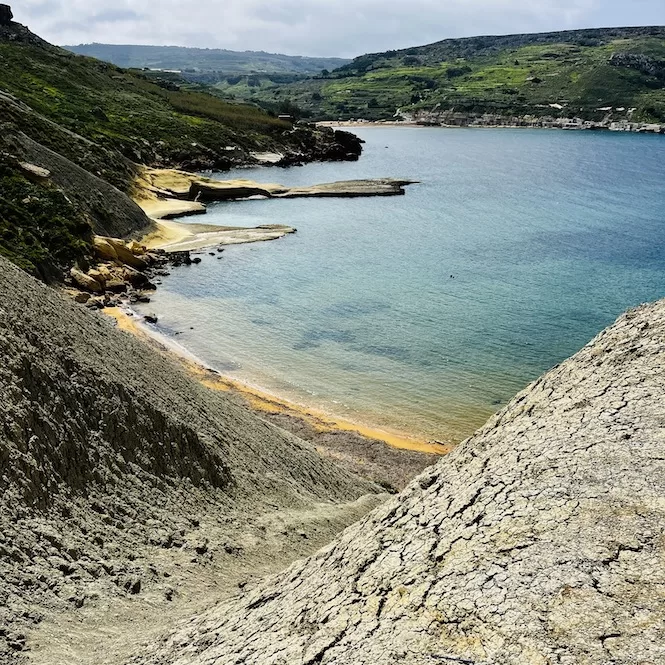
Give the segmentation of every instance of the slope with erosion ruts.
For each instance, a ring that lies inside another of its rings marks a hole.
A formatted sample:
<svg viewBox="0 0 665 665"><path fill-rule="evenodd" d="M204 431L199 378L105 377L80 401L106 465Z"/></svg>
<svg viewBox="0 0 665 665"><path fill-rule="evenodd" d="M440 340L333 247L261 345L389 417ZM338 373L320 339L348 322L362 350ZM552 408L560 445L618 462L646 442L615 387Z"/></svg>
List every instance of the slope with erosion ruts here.
<svg viewBox="0 0 665 665"><path fill-rule="evenodd" d="M477 665L660 663L665 657L665 540L665 418L662 407L665 396L665 301L631 310L577 354L527 388L477 434L413 482L401 495L383 505L307 561L299 562L247 594L192 619L152 648L129 661L134 665L219 665L232 662L261 665L364 664L459 662Z"/></svg>
<svg viewBox="0 0 665 665"><path fill-rule="evenodd" d="M201 576L251 574L253 562L286 561L319 545L380 500L378 488L322 460L310 445L259 418L225 396L206 389L170 359L114 327L109 319L80 307L0 258L0 425L0 661L21 659L32 645L26 634L30 627L61 612L94 612L96 605L132 598L133 612L148 602L150 621L159 625L179 594L192 597ZM39 642L42 654L55 653L66 634L56 631L56 636ZM119 636L124 644L141 634Z"/></svg>

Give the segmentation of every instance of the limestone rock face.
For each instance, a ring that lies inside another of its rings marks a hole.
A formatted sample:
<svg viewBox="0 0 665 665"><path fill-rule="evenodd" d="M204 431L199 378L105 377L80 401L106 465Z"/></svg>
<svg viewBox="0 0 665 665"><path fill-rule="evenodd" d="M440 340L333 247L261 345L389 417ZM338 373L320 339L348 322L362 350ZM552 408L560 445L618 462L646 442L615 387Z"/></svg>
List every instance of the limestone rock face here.
<svg viewBox="0 0 665 665"><path fill-rule="evenodd" d="M13 18L13 14L10 6L5 4L0 4L0 25L8 25L12 22Z"/></svg>
<svg viewBox="0 0 665 665"><path fill-rule="evenodd" d="M91 292L99 292L103 291L101 283L92 276L81 271L75 268L71 268L70 274L77 286Z"/></svg>
<svg viewBox="0 0 665 665"><path fill-rule="evenodd" d="M410 485L402 494L379 508L313 557L296 564L251 592L192 621L132 663L207 665L227 663L359 665L457 663L473 665L593 665L626 664L655 665L665 660L665 301L631 311L577 354L526 389L480 431Z"/></svg>

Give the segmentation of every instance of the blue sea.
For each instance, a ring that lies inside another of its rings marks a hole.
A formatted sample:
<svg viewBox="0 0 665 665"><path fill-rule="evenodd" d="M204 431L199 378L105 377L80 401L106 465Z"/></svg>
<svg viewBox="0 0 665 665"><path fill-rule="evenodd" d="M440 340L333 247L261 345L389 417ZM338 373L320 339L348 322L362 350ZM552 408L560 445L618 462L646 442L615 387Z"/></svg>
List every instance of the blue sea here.
<svg viewBox="0 0 665 665"><path fill-rule="evenodd" d="M363 157L356 163L325 163L287 169L263 168L214 175L219 178L242 177L292 186L358 178L395 177L418 180L402 198L267 200L211 204L206 223L245 226L273 223L294 225L299 233L273 242L226 248L221 260L204 253L200 266L175 268L143 311L157 314L160 329L226 375L305 406L317 408L352 421L444 441L463 439L540 374L577 351L628 307L665 296L665 138L651 135L499 129L369 128L353 130L366 141Z"/></svg>

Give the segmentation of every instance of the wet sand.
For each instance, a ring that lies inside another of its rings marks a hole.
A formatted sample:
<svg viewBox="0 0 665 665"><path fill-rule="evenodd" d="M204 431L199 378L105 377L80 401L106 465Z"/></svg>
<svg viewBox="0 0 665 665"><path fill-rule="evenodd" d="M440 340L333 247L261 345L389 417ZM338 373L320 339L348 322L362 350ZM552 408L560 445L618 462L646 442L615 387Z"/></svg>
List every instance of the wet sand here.
<svg viewBox="0 0 665 665"><path fill-rule="evenodd" d="M392 430L376 428L365 424L344 420L318 409L294 403L260 389L223 376L213 369L208 367L199 359L177 343L142 323L141 319L120 308L106 308L103 312L115 319L119 328L158 344L160 348L178 359L185 367L187 371L197 376L202 384L211 389L238 394L252 409L268 414L280 414L301 419L305 421L318 432L351 432L366 438L383 442L393 448L431 455L441 456L450 452L454 446L425 440Z"/></svg>

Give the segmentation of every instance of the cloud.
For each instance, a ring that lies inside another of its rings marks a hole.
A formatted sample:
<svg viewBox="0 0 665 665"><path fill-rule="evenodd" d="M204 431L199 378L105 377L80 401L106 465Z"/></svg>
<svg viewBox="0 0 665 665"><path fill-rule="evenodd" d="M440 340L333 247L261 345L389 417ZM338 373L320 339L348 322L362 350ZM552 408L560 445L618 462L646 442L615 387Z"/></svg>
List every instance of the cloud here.
<svg viewBox="0 0 665 665"><path fill-rule="evenodd" d="M58 44L89 42L171 44L191 46L260 50L307 55L334 55L355 56L363 53L430 43L448 37L542 31L614 25L665 24L665 2L661 0L536 0L368 0L162 0L154 3L135 0L25 0L13 9L16 18L50 41Z"/></svg>

